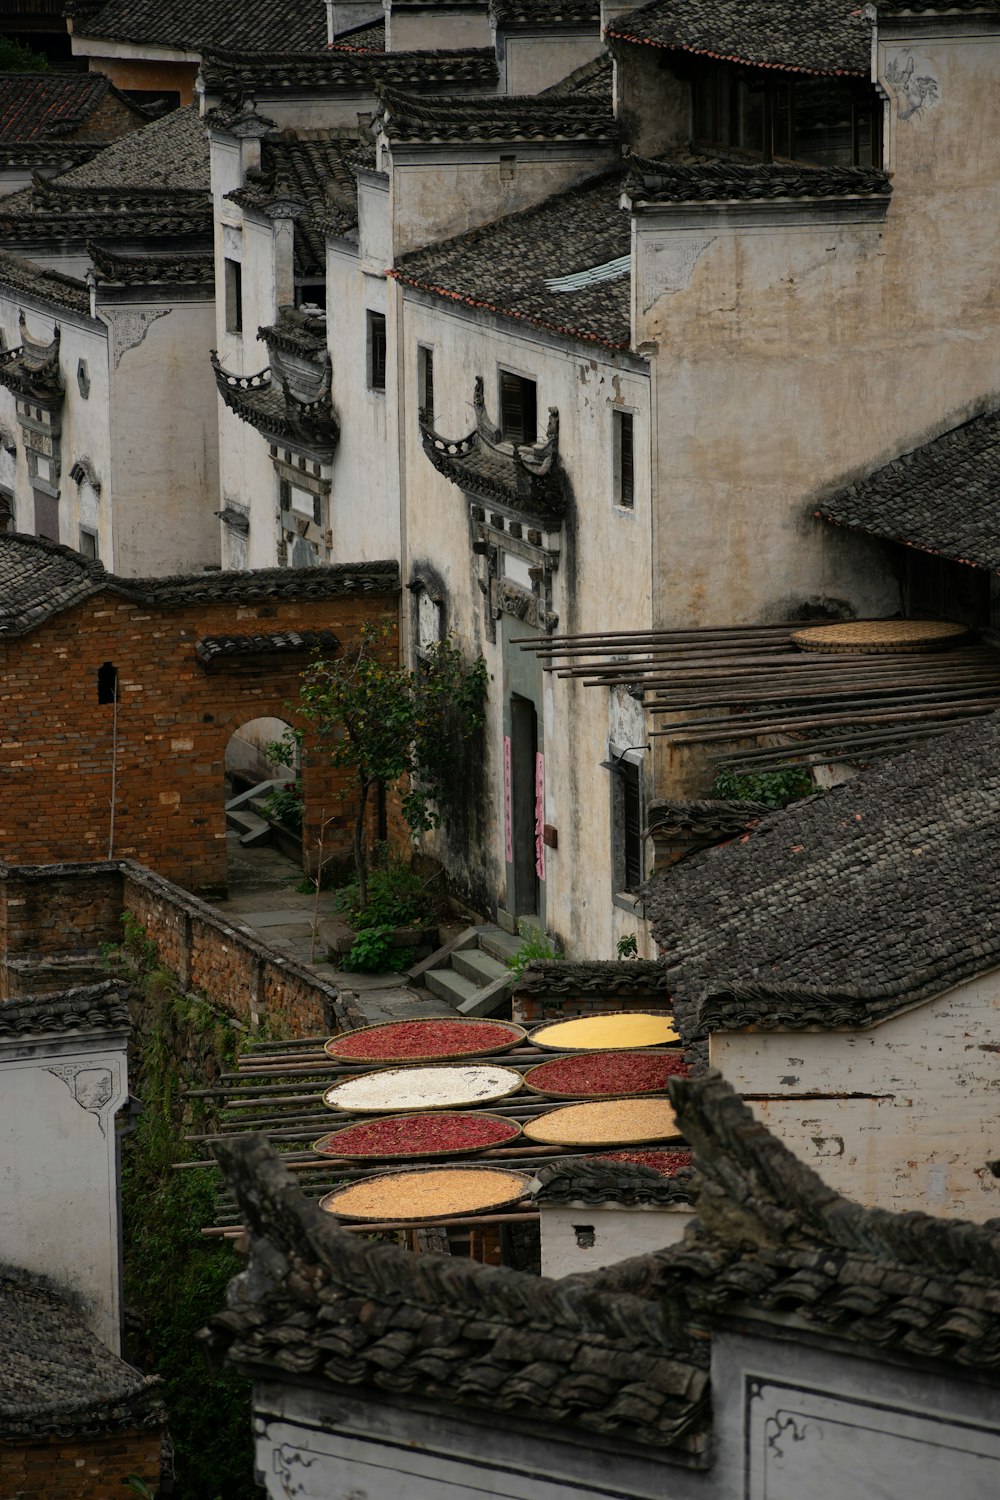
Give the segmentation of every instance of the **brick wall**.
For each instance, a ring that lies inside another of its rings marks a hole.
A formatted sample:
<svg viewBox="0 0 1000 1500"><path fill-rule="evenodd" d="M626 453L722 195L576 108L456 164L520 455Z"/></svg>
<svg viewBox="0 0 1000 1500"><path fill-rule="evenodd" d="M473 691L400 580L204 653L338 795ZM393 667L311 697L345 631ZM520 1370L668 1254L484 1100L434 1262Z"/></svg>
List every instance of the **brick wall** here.
<svg viewBox="0 0 1000 1500"><path fill-rule="evenodd" d="M176 975L184 989L206 995L214 1004L252 1027L264 1021L293 1035L325 1035L347 1024L336 987L262 942L252 929L232 922L215 908L131 861L37 867L0 865L0 934L6 929L6 945L0 949L0 1000L65 989L70 982L64 969L45 967L47 959L93 953L104 943L121 941L121 912L129 911L157 945L159 961Z"/></svg>
<svg viewBox="0 0 1000 1500"><path fill-rule="evenodd" d="M120 1500L127 1494L126 1481L133 1475L144 1481L155 1495L159 1487L161 1439L158 1432L141 1432L132 1430L84 1440L64 1437L55 1437L28 1443L0 1442L0 1495L6 1500Z"/></svg>
<svg viewBox="0 0 1000 1500"><path fill-rule="evenodd" d="M126 101L109 91L87 118L72 138L77 141L95 141L103 143L110 143L129 133L145 123L144 118L138 110L131 107Z"/></svg>
<svg viewBox="0 0 1000 1500"><path fill-rule="evenodd" d="M289 718L288 703L296 698L303 662L274 657L265 664L204 670L194 652L201 636L271 634L284 629L333 629L345 643L367 622L397 616L395 594L362 593L319 600L153 606L126 601L109 589L0 646L0 860L29 864L130 857L194 891L208 895L226 889L226 857L223 775L225 750L232 732L249 720L264 716ZM324 834L324 856L347 855L350 843L350 777L307 748L303 760L306 847L315 840L322 813L335 818ZM117 725L112 703L98 704L97 672L106 661L118 668ZM394 634L383 643L387 659L396 659L397 645ZM115 768L113 844L111 822L113 760Z"/></svg>

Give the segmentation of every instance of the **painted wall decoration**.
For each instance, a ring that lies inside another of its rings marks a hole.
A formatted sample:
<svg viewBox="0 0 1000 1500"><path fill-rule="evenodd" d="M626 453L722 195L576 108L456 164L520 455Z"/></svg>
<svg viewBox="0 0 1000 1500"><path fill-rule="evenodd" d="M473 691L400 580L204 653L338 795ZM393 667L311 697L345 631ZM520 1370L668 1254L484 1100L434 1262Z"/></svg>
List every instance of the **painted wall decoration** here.
<svg viewBox="0 0 1000 1500"><path fill-rule="evenodd" d="M930 72L917 72L918 65L911 52L897 57L890 58L885 68L885 78L898 98L898 120L905 121L923 113L940 102L940 89L937 81Z"/></svg>

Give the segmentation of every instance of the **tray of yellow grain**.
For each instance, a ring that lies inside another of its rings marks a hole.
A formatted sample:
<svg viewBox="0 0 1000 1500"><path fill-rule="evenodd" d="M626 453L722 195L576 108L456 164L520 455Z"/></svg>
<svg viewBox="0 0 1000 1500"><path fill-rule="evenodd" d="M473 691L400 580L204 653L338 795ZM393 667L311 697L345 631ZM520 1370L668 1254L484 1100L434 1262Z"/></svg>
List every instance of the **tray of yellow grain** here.
<svg viewBox="0 0 1000 1500"><path fill-rule="evenodd" d="M897 620L864 620L839 622L827 625L809 627L792 632L791 641L805 651L836 654L880 654L917 653L949 648L961 643L970 633L965 625L945 621Z"/></svg>
<svg viewBox="0 0 1000 1500"><path fill-rule="evenodd" d="M322 1098L327 1107L349 1113L410 1113L420 1110L461 1108L471 1105L495 1102L512 1094L522 1087L522 1076L516 1069L485 1063L468 1063L445 1066L402 1067L379 1070L350 1078L326 1090Z"/></svg>
<svg viewBox="0 0 1000 1500"><path fill-rule="evenodd" d="M435 1222L445 1219L509 1207L528 1195L529 1178L523 1174L499 1168L476 1166L405 1169L380 1173L327 1194L318 1202L321 1209L341 1217L368 1222Z"/></svg>
<svg viewBox="0 0 1000 1500"><path fill-rule="evenodd" d="M533 1030L528 1037L529 1044L548 1050L569 1051L631 1051L639 1048L676 1045L680 1040L672 1015L652 1012L627 1011L601 1013L560 1022L547 1023Z"/></svg>
<svg viewBox="0 0 1000 1500"><path fill-rule="evenodd" d="M574 1104L547 1112L524 1123L521 1137L541 1144L588 1147L612 1147L675 1139L681 1135L672 1106L664 1099L629 1097Z"/></svg>

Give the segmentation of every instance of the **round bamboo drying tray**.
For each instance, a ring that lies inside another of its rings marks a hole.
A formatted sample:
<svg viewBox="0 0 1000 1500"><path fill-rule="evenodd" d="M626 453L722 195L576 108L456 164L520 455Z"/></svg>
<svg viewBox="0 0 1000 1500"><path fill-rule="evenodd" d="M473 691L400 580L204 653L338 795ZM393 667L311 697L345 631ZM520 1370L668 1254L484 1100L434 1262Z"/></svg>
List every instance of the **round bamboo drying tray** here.
<svg viewBox="0 0 1000 1500"><path fill-rule="evenodd" d="M671 1014L640 1011L621 1011L600 1013L542 1025L533 1030L528 1037L529 1044L547 1050L570 1051L630 1051L642 1048L677 1044L680 1040Z"/></svg>
<svg viewBox="0 0 1000 1500"><path fill-rule="evenodd" d="M648 1049L644 1051L585 1052L537 1064L524 1074L524 1087L532 1092L546 1097L573 1099L641 1096L666 1092L668 1078L674 1076L686 1076L688 1070L682 1054L675 1049L670 1051ZM609 1071L618 1077L604 1089L587 1086L584 1075L590 1063L606 1058ZM660 1077L646 1086L628 1086L629 1061L638 1060L648 1077L659 1065ZM558 1069L569 1074L564 1087L552 1086L545 1081L545 1073L556 1076ZM574 1083L571 1078L575 1071L582 1076Z"/></svg>
<svg viewBox="0 0 1000 1500"><path fill-rule="evenodd" d="M450 1061L465 1057L494 1055L506 1051L522 1042L527 1034L525 1028L511 1022L458 1017L437 1017L377 1023L342 1032L324 1043L324 1049L332 1058L349 1063L369 1064L412 1063ZM343 1043L350 1038L370 1036L374 1041L381 1037L391 1046L393 1035L399 1035L405 1030L412 1034L413 1028L463 1028L470 1032L477 1027L482 1035L489 1028L495 1033L496 1041L456 1051L431 1050L419 1053L367 1053L343 1048Z"/></svg>
<svg viewBox="0 0 1000 1500"><path fill-rule="evenodd" d="M496 1167L473 1166L469 1167L428 1167L375 1174L351 1186L333 1191L318 1201L322 1210L357 1221L438 1222L447 1218L506 1208L518 1202L528 1194L529 1180L525 1175Z"/></svg>
<svg viewBox="0 0 1000 1500"><path fill-rule="evenodd" d="M792 642L805 651L836 654L889 654L926 652L956 646L970 634L966 626L946 621L893 620L865 620L842 622L796 630L791 635Z"/></svg>
<svg viewBox="0 0 1000 1500"><path fill-rule="evenodd" d="M328 1108L359 1114L382 1114L415 1113L423 1110L460 1108L475 1104L492 1103L507 1097L521 1088L522 1076L516 1070L493 1064L470 1063L445 1066L399 1067L375 1071L352 1077L326 1090L322 1098Z"/></svg>
<svg viewBox="0 0 1000 1500"><path fill-rule="evenodd" d="M569 1105L546 1113L525 1122L522 1138L544 1144L588 1147L618 1147L679 1138L680 1134L672 1106L665 1099L633 1097Z"/></svg>
<svg viewBox="0 0 1000 1500"><path fill-rule="evenodd" d="M312 1150L327 1159L351 1159L364 1161L399 1160L422 1157L464 1155L508 1146L522 1133L519 1123L504 1116L483 1112L466 1113L442 1111L424 1111L420 1113L394 1116L380 1116L374 1121L356 1123L327 1134L313 1144ZM357 1137L361 1131L384 1125L411 1123L418 1130L421 1125L442 1121L455 1126L459 1122L480 1122L485 1120L500 1122L507 1128L507 1133L501 1138L473 1145L459 1146L428 1146L418 1149L384 1149L359 1152L350 1150L350 1136ZM344 1149L335 1149L338 1142Z"/></svg>

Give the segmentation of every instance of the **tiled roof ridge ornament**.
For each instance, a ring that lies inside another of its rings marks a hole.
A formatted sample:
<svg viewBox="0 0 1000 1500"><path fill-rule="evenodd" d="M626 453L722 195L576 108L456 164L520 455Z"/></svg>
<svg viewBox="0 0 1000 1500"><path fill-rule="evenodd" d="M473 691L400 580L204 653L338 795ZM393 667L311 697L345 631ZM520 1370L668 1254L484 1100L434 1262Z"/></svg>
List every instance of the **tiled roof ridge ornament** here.
<svg viewBox="0 0 1000 1500"><path fill-rule="evenodd" d="M43 344L31 339L28 333L23 308L19 313L20 345L0 353L0 384L20 395L49 405L61 401L66 389L59 367L61 329L58 323L54 324L53 336L49 343Z"/></svg>
<svg viewBox="0 0 1000 1500"><path fill-rule="evenodd" d="M547 528L561 524L569 505L569 484L559 457L559 409L550 407L545 439L533 445L504 443L499 426L490 419L486 409L483 377L476 376L473 398L476 426L466 437L453 440L442 437L432 426L425 411L417 413L424 452L437 470L468 494L488 504L499 504L539 521Z"/></svg>
<svg viewBox="0 0 1000 1500"><path fill-rule="evenodd" d="M66 1032L121 1030L131 1032L132 1026L128 1005L131 992L128 983L113 979L92 984L74 986L59 993L35 998L15 999L0 1006L0 1038L39 1033L49 1036Z"/></svg>
<svg viewBox="0 0 1000 1500"><path fill-rule="evenodd" d="M272 349L272 364L251 376L236 376L225 370L215 350L210 350L210 360L218 389L229 409L268 438L294 443L313 453L332 456L339 443L340 431L339 419L330 399L332 384L332 367L328 351L324 351L315 397L296 396L289 388L289 372L276 359Z"/></svg>

